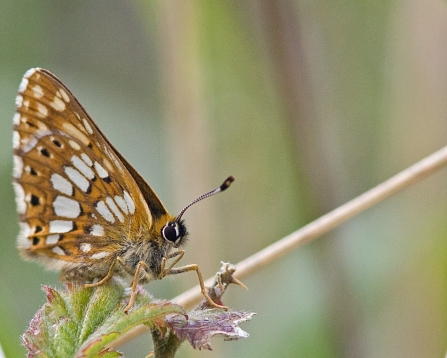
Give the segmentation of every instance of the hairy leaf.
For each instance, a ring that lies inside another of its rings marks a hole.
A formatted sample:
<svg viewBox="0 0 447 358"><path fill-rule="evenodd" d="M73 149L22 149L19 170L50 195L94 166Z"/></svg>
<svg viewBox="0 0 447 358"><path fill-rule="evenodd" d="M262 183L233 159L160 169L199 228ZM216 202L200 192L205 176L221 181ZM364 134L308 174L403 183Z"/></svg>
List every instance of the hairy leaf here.
<svg viewBox="0 0 447 358"><path fill-rule="evenodd" d="M169 314L176 314L180 316L185 312L180 306L164 301L155 301L145 290L139 289L135 304L127 315L123 310L127 303L129 296L120 280L112 279L109 283L93 288L85 288L68 284L66 290L58 290L43 285L43 289L47 296L47 303L39 310L31 321L29 327L22 337L24 343L28 350L28 357L118 357L122 355L115 351L107 349L106 346L131 329L142 324L149 326L153 330L162 329L166 324L165 317Z"/></svg>

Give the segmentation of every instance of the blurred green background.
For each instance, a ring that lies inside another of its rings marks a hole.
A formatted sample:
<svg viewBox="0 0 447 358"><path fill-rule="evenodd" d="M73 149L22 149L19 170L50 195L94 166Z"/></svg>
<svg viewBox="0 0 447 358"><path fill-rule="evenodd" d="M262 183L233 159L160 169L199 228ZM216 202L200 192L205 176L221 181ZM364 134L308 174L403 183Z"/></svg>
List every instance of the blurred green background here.
<svg viewBox="0 0 447 358"><path fill-rule="evenodd" d="M192 236L182 263L197 263L206 277L213 275L223 260L235 263L342 204L447 144L447 2L439 0L413 1L334 1L312 0L290 1L39 1L0 1L0 193L1 197L0 228L0 342L7 357L25 356L19 337L45 299L41 284L60 286L57 273L46 272L41 265L21 261L14 245L18 228L11 179L12 164L11 133L15 96L22 76L29 67L41 66L53 72L68 85L111 141L145 177L173 215L194 198L217 185L230 174L237 178L231 189L190 209L185 216ZM178 356L194 357L444 357L447 347L447 204L447 171L443 171L365 212L329 234L297 250L244 281L250 291L232 287L224 303L234 308L258 312L254 319L241 327L250 333L250 338L228 343L214 338L212 351L195 351L185 344ZM198 283L195 274L186 274L150 284L145 287L158 298L171 298ZM127 357L144 357L152 347L150 337L146 334L122 348Z"/></svg>

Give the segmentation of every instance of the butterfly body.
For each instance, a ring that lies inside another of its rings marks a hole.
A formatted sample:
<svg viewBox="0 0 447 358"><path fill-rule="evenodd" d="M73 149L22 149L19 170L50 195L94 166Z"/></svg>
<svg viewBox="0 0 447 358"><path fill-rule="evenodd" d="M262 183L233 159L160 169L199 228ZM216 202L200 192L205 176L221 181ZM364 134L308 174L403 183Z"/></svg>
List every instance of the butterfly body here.
<svg viewBox="0 0 447 358"><path fill-rule="evenodd" d="M155 280L163 278L161 270L163 259L176 252L176 248L171 244L167 242L161 236L154 233L149 233L142 230L138 236L129 237L123 232L116 240L108 239L117 243L113 246L113 252L108 256L101 260L97 260L86 257L79 257L76 263L71 262L61 270L61 281L80 282L92 282L96 279L102 279L107 275L111 267L119 256L125 265L115 265L113 274L122 277L134 276L140 262L144 262L148 268L140 275L139 283L143 284Z"/></svg>
<svg viewBox="0 0 447 358"><path fill-rule="evenodd" d="M18 247L23 257L39 261L51 269L61 271L61 281L86 283L90 286L104 283L114 275L133 277L132 286L132 298L137 283L145 283L169 275L193 270L197 272L203 293L208 300L197 264L176 268L172 267L183 257L182 245L186 242L187 232L181 217L185 209L177 217L169 214L156 194L141 176L108 140L68 88L55 76L47 70L36 68L30 70L24 75L16 101L16 113L13 120L14 176L13 184L16 192L16 200L21 229L18 239ZM234 179L230 177L222 186L200 197L197 201L227 188Z"/></svg>

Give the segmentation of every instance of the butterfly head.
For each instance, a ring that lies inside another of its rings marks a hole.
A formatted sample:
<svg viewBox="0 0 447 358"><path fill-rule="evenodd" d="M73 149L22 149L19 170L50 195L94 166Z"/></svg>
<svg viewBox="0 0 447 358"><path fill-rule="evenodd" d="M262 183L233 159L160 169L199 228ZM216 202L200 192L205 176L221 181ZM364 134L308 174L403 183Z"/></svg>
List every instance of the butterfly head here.
<svg viewBox="0 0 447 358"><path fill-rule="evenodd" d="M191 203L181 210L180 214L173 220L169 222L161 228L161 233L164 239L172 244L176 248L180 247L182 243L188 234L186 228L182 219L181 219L186 210L193 205L198 202L219 192L226 190L231 184L234 180L234 177L230 176L225 180L223 184L216 188L202 195L193 201Z"/></svg>
<svg viewBox="0 0 447 358"><path fill-rule="evenodd" d="M184 241L188 234L185 226L183 220L178 220L168 222L162 229L161 232L162 236L165 240L169 242L176 248L180 247Z"/></svg>

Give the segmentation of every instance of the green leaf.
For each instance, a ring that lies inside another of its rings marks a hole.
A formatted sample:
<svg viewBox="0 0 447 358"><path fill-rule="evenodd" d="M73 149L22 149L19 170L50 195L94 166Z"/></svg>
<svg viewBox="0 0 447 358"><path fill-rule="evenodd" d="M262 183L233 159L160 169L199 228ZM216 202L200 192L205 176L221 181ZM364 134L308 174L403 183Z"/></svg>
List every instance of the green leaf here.
<svg viewBox="0 0 447 358"><path fill-rule="evenodd" d="M31 321L29 327L22 337L24 343L28 350L28 357L120 357L121 353L105 348L112 342L131 329L142 324L149 326L153 331L166 327L165 317L169 314L184 315L184 310L179 306L165 301L155 300L141 288L138 289L138 294L134 305L127 315L123 312L129 298L122 282L117 279L112 279L109 283L93 288L83 288L82 286L68 285L65 290L59 290L46 286L42 287L47 296L47 303L39 310Z"/></svg>

